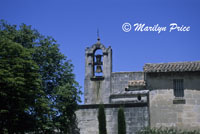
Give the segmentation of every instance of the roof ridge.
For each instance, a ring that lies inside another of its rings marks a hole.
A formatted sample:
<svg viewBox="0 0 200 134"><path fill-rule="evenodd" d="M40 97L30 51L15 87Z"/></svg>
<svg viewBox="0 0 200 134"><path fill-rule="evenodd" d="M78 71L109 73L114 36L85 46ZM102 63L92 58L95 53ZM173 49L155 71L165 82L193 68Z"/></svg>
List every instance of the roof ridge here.
<svg viewBox="0 0 200 134"><path fill-rule="evenodd" d="M177 62L161 63L151 63L145 64L143 68L144 70L144 72L178 72L193 71L200 71L200 61L189 61L185 62Z"/></svg>
<svg viewBox="0 0 200 134"><path fill-rule="evenodd" d="M153 63L145 63L145 65L148 64L146 65L151 64L156 64L154 65L161 64L171 64L184 63L200 63L200 61L179 61L177 62L167 62Z"/></svg>

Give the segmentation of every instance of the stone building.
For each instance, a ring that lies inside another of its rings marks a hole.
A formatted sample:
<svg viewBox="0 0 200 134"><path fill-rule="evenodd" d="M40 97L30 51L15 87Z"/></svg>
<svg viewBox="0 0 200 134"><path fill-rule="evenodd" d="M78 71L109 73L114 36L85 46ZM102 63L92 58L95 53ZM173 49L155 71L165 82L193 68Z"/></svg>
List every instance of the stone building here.
<svg viewBox="0 0 200 134"><path fill-rule="evenodd" d="M159 64L145 64L143 72L112 72L112 51L111 47L106 48L103 44L100 43L100 38L94 45L85 49L85 69L84 92L84 99L85 104L79 106L79 110L76 112L78 120L78 125L81 134L98 134L98 108L100 103L104 104L106 116L108 134L117 134L117 112L120 107L124 108L127 130L127 134L133 134L137 131L147 126L154 127L176 127L182 129L200 129L200 61L194 62L161 63Z"/></svg>

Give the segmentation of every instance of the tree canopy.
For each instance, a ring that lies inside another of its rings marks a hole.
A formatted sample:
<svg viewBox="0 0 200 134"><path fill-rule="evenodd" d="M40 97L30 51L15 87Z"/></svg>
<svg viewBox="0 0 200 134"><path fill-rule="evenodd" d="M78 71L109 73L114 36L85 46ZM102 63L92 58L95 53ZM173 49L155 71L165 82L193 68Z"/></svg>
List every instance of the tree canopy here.
<svg viewBox="0 0 200 134"><path fill-rule="evenodd" d="M11 25L1 19L0 26L0 99L1 103L0 108L0 131L4 133L23 133L27 132L44 133L56 133L54 132L63 133L77 133L75 110L77 109L77 103L80 102L80 87L76 81L73 72L73 66L70 60L60 52L59 47L54 38L42 35L36 30L24 24L17 27L17 25Z"/></svg>

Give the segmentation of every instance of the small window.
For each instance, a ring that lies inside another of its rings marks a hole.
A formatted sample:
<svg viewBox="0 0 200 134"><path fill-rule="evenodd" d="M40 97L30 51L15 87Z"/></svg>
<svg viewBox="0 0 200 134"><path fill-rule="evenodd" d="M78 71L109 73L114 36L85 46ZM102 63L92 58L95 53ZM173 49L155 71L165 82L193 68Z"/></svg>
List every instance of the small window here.
<svg viewBox="0 0 200 134"><path fill-rule="evenodd" d="M183 79L174 79L173 81L174 95L176 97L184 97L184 85L183 87L184 82L183 84Z"/></svg>

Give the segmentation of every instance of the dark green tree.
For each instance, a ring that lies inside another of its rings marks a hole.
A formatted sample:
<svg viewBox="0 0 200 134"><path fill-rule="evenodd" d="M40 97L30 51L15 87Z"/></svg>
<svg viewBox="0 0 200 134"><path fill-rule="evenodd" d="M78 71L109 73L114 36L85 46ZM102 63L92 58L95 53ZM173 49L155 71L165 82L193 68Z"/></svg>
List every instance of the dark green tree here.
<svg viewBox="0 0 200 134"><path fill-rule="evenodd" d="M35 123L34 115L32 113L35 107L36 100L39 96L38 95L42 95L40 75L38 72L39 68L36 63L32 59L31 54L32 52L21 45L12 41L1 34L0 35L0 103L1 101L0 108L0 132L5 133L13 134L19 132L23 133L27 131L33 131L33 127Z"/></svg>
<svg viewBox="0 0 200 134"><path fill-rule="evenodd" d="M98 115L99 129L99 134L107 134L106 125L106 118L105 114L104 105L102 104L99 105Z"/></svg>
<svg viewBox="0 0 200 134"><path fill-rule="evenodd" d="M35 133L54 133L55 130L61 133L73 133L77 132L75 111L77 108L77 102L80 102L80 98L79 95L81 94L79 84L75 81L75 77L72 72L73 70L73 66L70 60L59 51L59 46L53 38L48 36L47 37L40 34L37 30L33 29L29 26L23 24L18 27L14 25L7 24L5 21L1 21L0 26L0 32L1 38L6 38L6 41L9 40L15 43L20 44L24 48L31 51L31 59L38 67L37 73L39 73L41 81L41 90L38 94L39 97L35 99L35 104L34 108L31 113L34 117L35 122L34 129Z"/></svg>
<svg viewBox="0 0 200 134"><path fill-rule="evenodd" d="M118 113L118 134L126 134L126 125L124 112L123 108L119 108Z"/></svg>

